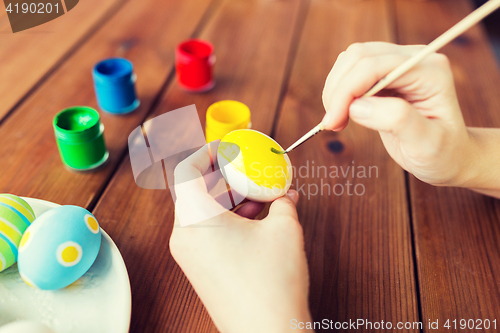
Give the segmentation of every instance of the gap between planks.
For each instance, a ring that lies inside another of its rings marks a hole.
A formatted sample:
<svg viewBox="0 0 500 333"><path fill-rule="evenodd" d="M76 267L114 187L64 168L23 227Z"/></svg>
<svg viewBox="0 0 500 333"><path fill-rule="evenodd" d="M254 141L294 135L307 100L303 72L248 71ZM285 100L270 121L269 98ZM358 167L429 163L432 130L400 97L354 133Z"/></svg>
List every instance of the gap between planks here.
<svg viewBox="0 0 500 333"><path fill-rule="evenodd" d="M87 206L87 210L94 212L94 208L95 208L118 171L121 165L126 162L128 151L128 149L124 149L116 165L110 173L108 177L107 182L103 182L100 188L97 190L95 195ZM140 122L141 126L148 117L154 112L161 102L162 97L175 78L175 63L174 63L167 77L158 92L155 96L149 109L145 114L143 118ZM190 37L191 38L195 38L199 36L210 19L223 2L223 0L212 0L212 1L198 23Z"/></svg>

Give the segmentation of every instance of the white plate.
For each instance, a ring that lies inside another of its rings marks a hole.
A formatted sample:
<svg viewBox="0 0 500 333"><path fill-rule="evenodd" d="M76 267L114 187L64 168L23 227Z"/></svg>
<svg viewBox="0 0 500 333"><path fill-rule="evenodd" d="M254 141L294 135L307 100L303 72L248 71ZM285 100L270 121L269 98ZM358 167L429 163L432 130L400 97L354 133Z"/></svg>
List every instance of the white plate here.
<svg viewBox="0 0 500 333"><path fill-rule="evenodd" d="M29 320L42 323L46 325L57 333L124 333L129 331L131 312L131 292L129 279L124 262L118 249L110 237L102 230L102 240L100 250L95 262L86 274L76 282L68 287L57 291L42 291L30 287L21 280L16 264L0 274L0 326L16 320ZM37 216L60 205L38 199L24 198L31 206Z"/></svg>

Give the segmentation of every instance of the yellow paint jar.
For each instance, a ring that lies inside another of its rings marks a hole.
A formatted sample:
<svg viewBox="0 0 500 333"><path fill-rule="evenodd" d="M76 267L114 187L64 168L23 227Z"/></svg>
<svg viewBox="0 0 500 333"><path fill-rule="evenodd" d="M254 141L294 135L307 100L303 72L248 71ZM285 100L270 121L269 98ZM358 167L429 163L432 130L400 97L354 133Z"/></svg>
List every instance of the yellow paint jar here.
<svg viewBox="0 0 500 333"><path fill-rule="evenodd" d="M206 141L209 142L220 139L233 130L251 128L251 123L250 110L246 105L240 102L231 100L223 100L210 105L206 114Z"/></svg>

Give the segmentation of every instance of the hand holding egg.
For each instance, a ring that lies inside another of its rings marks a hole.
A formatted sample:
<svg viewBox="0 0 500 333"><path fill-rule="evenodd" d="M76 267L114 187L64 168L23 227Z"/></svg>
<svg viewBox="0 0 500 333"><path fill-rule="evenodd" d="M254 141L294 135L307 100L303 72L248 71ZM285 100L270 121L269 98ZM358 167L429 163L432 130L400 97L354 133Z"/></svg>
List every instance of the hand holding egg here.
<svg viewBox="0 0 500 333"><path fill-rule="evenodd" d="M235 212L227 210L221 214L212 216L207 222L208 227L190 228L174 227L169 245L172 255L196 290L214 320L227 331L237 332L248 331L256 332L273 331L281 331L284 323L292 317L302 321L311 320L307 307L308 291L308 274L302 232L295 206L298 199L298 193L292 190L282 197L275 200L269 205L269 213L263 220L253 220L257 212L254 208L258 203L251 201L244 204ZM209 184L203 180L203 176L215 169L217 163L224 164L212 157L208 144L179 164L183 171L189 173L189 177L175 177L175 186L177 197L175 214L176 224L182 225L182 221L190 221L193 213L205 214L221 204L208 194ZM271 159L265 164L261 158L265 158L264 149L270 153L271 145L267 137L256 131L245 132L241 136L233 137L229 134L222 142L238 142L239 148L234 151L235 160L229 155L228 163L242 161L249 163L252 151L248 154L244 147L254 146L253 152L257 154L252 162L259 162L263 172L266 166L276 166ZM226 178L232 187L239 185L231 181L242 180L243 188L247 181L259 182L257 175L249 175L256 181L246 178ZM274 182L286 188L291 178L275 177ZM264 136L264 142L247 141L245 135L257 137ZM247 322L249 318L259 318L249 331ZM243 166L235 163L233 175L241 172ZM214 294L214 285L225 287L218 288ZM287 162L281 154L280 162ZM179 186L186 187L181 191L177 191ZM185 182L185 178L197 181ZM224 158L219 150L219 159ZM271 311L279 308L278 314ZM264 200L271 198L259 197Z"/></svg>

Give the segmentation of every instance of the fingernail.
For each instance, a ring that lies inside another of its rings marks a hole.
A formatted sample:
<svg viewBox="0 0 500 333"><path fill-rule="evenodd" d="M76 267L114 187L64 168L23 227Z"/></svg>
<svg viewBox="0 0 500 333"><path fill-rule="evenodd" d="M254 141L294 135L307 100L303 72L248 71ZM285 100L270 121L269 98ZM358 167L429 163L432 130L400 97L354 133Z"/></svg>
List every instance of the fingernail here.
<svg viewBox="0 0 500 333"><path fill-rule="evenodd" d="M364 99L356 99L351 105L349 109L349 112L352 117L357 118L366 118L370 116L372 112L372 104Z"/></svg>
<svg viewBox="0 0 500 333"><path fill-rule="evenodd" d="M289 190L287 193L287 194L292 200L296 205L298 201L298 194L297 192L293 190Z"/></svg>
<svg viewBox="0 0 500 333"><path fill-rule="evenodd" d="M325 127L328 127L332 120L332 116L331 112L327 112L322 120L321 124L322 123Z"/></svg>

